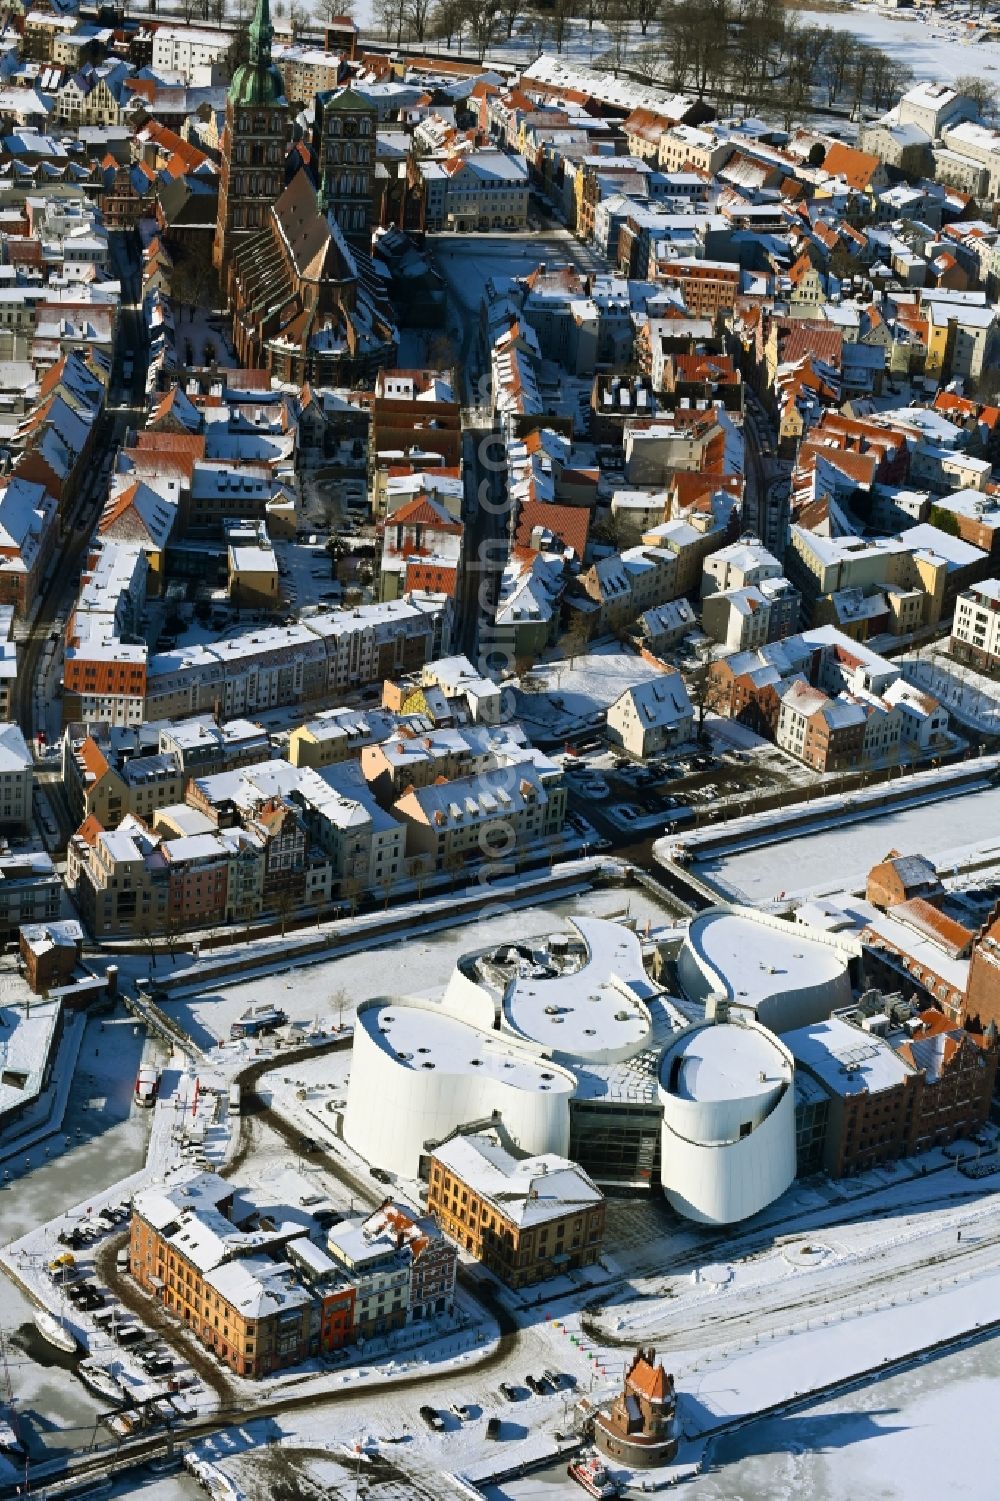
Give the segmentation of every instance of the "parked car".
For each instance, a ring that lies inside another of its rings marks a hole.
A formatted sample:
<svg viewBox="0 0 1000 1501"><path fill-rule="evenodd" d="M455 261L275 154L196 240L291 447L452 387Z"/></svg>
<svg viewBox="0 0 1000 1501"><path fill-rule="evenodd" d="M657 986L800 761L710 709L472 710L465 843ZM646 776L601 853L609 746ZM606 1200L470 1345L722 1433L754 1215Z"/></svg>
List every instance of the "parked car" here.
<svg viewBox="0 0 1000 1501"><path fill-rule="evenodd" d="M380 1182L390 1185L393 1181L392 1175L386 1171L377 1166L370 1169L371 1176Z"/></svg>
<svg viewBox="0 0 1000 1501"><path fill-rule="evenodd" d="M520 1393L519 1389L509 1382L505 1381L500 1383L499 1389L504 1397L511 1402L515 1402L520 1400Z"/></svg>
<svg viewBox="0 0 1000 1501"><path fill-rule="evenodd" d="M501 1422L498 1417L494 1416L488 1420L486 1431L486 1438L492 1440L499 1440L501 1436Z"/></svg>

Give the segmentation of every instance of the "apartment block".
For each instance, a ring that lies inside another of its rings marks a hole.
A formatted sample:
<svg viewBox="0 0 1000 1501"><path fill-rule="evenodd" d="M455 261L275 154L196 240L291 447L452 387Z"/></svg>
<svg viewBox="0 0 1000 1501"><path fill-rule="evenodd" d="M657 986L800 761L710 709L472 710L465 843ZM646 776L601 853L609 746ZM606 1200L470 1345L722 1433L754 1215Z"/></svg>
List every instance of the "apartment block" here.
<svg viewBox="0 0 1000 1501"><path fill-rule="evenodd" d="M1000 578L990 578L972 587L957 596L950 640L950 652L957 660L969 663L981 671L992 673L1000 669Z"/></svg>
<svg viewBox="0 0 1000 1501"><path fill-rule="evenodd" d="M129 1248L129 1269L141 1287L158 1298L167 1312L188 1326L200 1341L238 1375L255 1379L340 1347L352 1334L354 1291L345 1278L334 1275L316 1285L304 1272L315 1260L307 1234L310 1223L300 1212L261 1208L217 1175L183 1168L169 1182L139 1191L134 1199ZM301 1251L294 1265L292 1259L296 1245Z"/></svg>
<svg viewBox="0 0 1000 1501"><path fill-rule="evenodd" d="M596 1186L579 1166L553 1154L518 1159L502 1142L497 1133L455 1136L431 1151L428 1208L446 1234L512 1288L518 1288L596 1262L601 1253L605 1227L605 1199Z"/></svg>

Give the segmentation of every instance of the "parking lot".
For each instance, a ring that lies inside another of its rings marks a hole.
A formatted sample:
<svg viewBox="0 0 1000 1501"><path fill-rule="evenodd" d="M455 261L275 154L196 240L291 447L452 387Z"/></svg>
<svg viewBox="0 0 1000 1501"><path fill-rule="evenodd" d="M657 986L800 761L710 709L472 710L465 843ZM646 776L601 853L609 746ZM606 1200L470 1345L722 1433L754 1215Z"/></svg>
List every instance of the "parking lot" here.
<svg viewBox="0 0 1000 1501"><path fill-rule="evenodd" d="M696 822L720 804L738 799L741 809L756 796L774 791L789 782L785 772L755 752L729 750L718 757L698 750L673 758L666 756L639 763L608 749L597 737L580 745L578 754L562 755L569 795L570 823L585 838L585 826L594 830L598 839L592 847L620 848Z"/></svg>

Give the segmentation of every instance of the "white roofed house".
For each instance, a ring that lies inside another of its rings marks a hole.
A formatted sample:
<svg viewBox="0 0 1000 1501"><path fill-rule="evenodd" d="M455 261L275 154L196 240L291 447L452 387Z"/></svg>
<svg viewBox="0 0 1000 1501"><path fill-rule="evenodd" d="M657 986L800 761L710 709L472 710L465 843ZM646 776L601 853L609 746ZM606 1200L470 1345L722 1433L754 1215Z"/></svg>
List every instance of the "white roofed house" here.
<svg viewBox="0 0 1000 1501"><path fill-rule="evenodd" d="M944 747L949 743L949 715L942 705L933 697L900 677L883 692L882 701L896 710L899 716L900 739L921 753Z"/></svg>
<svg viewBox="0 0 1000 1501"><path fill-rule="evenodd" d="M702 572L701 593L703 598L717 592L759 585L763 580L781 577L783 565L755 538L748 538L718 549L705 559Z"/></svg>
<svg viewBox="0 0 1000 1501"><path fill-rule="evenodd" d="M643 759L654 756L669 747L680 745L693 737L694 729L693 709L681 675L674 670L626 690L607 711L607 728L608 738L625 749L630 755Z"/></svg>
<svg viewBox="0 0 1000 1501"><path fill-rule="evenodd" d="M703 601L702 622L705 632L732 652L756 649L770 640L770 605L759 587L750 585L712 593Z"/></svg>
<svg viewBox="0 0 1000 1501"><path fill-rule="evenodd" d="M559 621L559 602L565 588L567 566L561 552L540 552L530 548L515 547L504 568L490 643L497 656L504 659L503 666L513 668L521 661L534 661L555 638Z"/></svg>
<svg viewBox="0 0 1000 1501"><path fill-rule="evenodd" d="M687 599L680 598L645 611L640 617L637 626L637 637L640 644L655 655L661 654L679 643L689 631L696 629L697 621L694 610Z"/></svg>
<svg viewBox="0 0 1000 1501"><path fill-rule="evenodd" d="M605 1199L595 1184L578 1165L553 1153L524 1157L511 1152L497 1131L473 1135L457 1134L434 1149L431 1159L428 1205L446 1233L512 1287L524 1286L595 1262L600 1254L605 1226Z"/></svg>
<svg viewBox="0 0 1000 1501"><path fill-rule="evenodd" d="M987 671L994 671L1000 664L1000 578L994 577L984 580L958 595L956 604L949 649L952 655L962 661L968 661Z"/></svg>
<svg viewBox="0 0 1000 1501"><path fill-rule="evenodd" d="M455 156L442 163L430 163L443 171L445 182L442 228L457 230L487 230L495 228L524 228L527 223L528 201L528 169L524 156L507 154L496 149L486 149Z"/></svg>
<svg viewBox="0 0 1000 1501"><path fill-rule="evenodd" d="M541 770L529 762L518 762L478 775L409 790L393 804L393 813L406 827L407 856L422 856L431 861L434 869L444 869L468 860L511 860L514 854L560 834L565 818L566 792L559 769Z"/></svg>
<svg viewBox="0 0 1000 1501"><path fill-rule="evenodd" d="M467 726L463 728L435 728L422 735L404 727L381 742L361 749L360 764L365 778L383 804L391 803L410 787L423 786L439 780L480 774L502 763L505 751L510 751L520 759L526 755L524 734L518 726L487 727Z"/></svg>
<svg viewBox="0 0 1000 1501"><path fill-rule="evenodd" d="M42 577L52 554L58 530L58 504L42 483L33 483L19 476L12 476L0 496L0 604L12 606L19 617L30 613Z"/></svg>
<svg viewBox="0 0 1000 1501"><path fill-rule="evenodd" d="M389 1228L383 1217L377 1213L367 1218L346 1218L329 1230L327 1241L329 1253L350 1278L355 1290L354 1317L356 1335L360 1338L386 1333L405 1325L410 1313L411 1275L412 1258L404 1236Z"/></svg>
<svg viewBox="0 0 1000 1501"><path fill-rule="evenodd" d="M474 723L497 724L501 720L503 708L503 692L492 679L484 676L477 671L466 656L452 656L431 661L423 667L420 679L422 686L438 686L449 701L464 701L468 716Z"/></svg>
<svg viewBox="0 0 1000 1501"><path fill-rule="evenodd" d="M125 484L107 499L98 527L99 536L137 543L146 554L148 566L146 585L147 593L153 595L159 594L164 580L166 547L177 524L180 500L180 481L166 476L158 478L155 487L140 480Z"/></svg>
<svg viewBox="0 0 1000 1501"><path fill-rule="evenodd" d="M865 705L845 694L833 699L800 677L794 679L780 691L781 702L776 737L779 746L817 771L845 770L857 766L863 758L868 715Z"/></svg>
<svg viewBox="0 0 1000 1501"><path fill-rule="evenodd" d="M32 812L33 759L18 724L7 722L0 724L0 828L25 828L30 825Z"/></svg>

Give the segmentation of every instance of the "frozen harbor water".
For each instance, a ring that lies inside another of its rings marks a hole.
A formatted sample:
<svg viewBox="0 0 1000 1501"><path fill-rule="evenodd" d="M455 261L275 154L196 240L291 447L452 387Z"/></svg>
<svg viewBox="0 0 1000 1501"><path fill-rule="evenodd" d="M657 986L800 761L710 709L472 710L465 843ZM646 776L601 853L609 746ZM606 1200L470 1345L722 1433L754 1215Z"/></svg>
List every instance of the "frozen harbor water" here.
<svg viewBox="0 0 1000 1501"><path fill-rule="evenodd" d="M1000 788L991 788L877 817L748 850L726 857L696 862L697 873L725 887L735 898L757 904L771 903L783 890L787 895L815 895L862 888L869 869L894 849L904 853L921 852L935 862L942 874L973 850L993 847L1000 853Z"/></svg>
<svg viewBox="0 0 1000 1501"><path fill-rule="evenodd" d="M46 1221L63 1208L106 1189L108 1183L136 1171L144 1163L151 1117L132 1108L132 1085L144 1045L144 1036L123 1013L115 1018L93 1019L87 1025L62 1133L47 1141L48 1153L40 1146L5 1163L12 1177L0 1193L0 1236L5 1244ZM35 1452L89 1444L99 1404L36 1334L32 1325L33 1306L10 1279L0 1273L0 1323L17 1410ZM0 1392L0 1407L6 1403L6 1393Z"/></svg>
<svg viewBox="0 0 1000 1501"><path fill-rule="evenodd" d="M993 1340L916 1365L909 1371L795 1413L752 1423L714 1445L705 1472L678 1492L693 1501L845 1501L849 1498L876 1498L880 1501L915 1501L932 1496L937 1501L989 1501L996 1496L996 1471L1000 1458L1000 1432L991 1417L1000 1399L1000 1342ZM486 1491L490 1501L574 1501L581 1493L559 1465L536 1474ZM961 1432L970 1436L969 1443L955 1441Z"/></svg>
<svg viewBox="0 0 1000 1501"><path fill-rule="evenodd" d="M460 956L497 943L542 937L564 929L570 915L607 916L627 913L643 927L648 920L654 927L670 922L670 916L640 887L594 889L577 898L521 910L502 911L502 901L497 902L498 915L339 958L304 964L241 983L197 988L189 995L167 997L162 1006L204 1049L228 1038L230 1025L249 1007L270 1002L281 1006L294 1022L349 1022L357 1005L372 997L444 989Z"/></svg>
<svg viewBox="0 0 1000 1501"><path fill-rule="evenodd" d="M798 12L797 18L801 24L849 31L861 40L880 48L895 60L912 69L916 78L950 82L959 76L982 73L988 77L1000 74L1000 44L963 38L957 26L925 11L889 11L858 7L844 11Z"/></svg>

